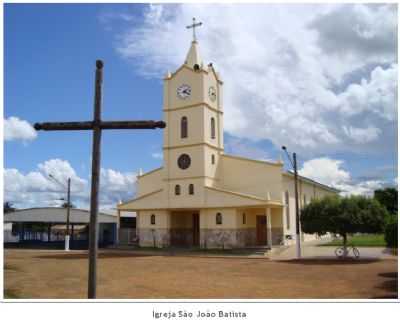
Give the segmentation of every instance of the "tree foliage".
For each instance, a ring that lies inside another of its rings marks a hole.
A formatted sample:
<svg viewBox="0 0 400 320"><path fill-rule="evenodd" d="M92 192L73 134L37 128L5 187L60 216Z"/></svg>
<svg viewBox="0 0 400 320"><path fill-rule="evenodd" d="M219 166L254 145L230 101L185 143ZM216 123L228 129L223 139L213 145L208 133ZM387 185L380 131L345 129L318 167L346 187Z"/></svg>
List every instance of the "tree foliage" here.
<svg viewBox="0 0 400 320"><path fill-rule="evenodd" d="M380 204L377 200L360 196L343 197L335 196L329 196L321 199L310 201L312 202L302 209L301 216L301 222L302 230L306 233L315 233L322 235L327 233L340 234L344 240L344 246L346 243L348 234L359 233L378 233L383 231L387 214L385 207Z"/></svg>
<svg viewBox="0 0 400 320"><path fill-rule="evenodd" d="M386 189L382 189L376 190L374 192L374 198L384 206L390 214L397 214L398 210L398 192L396 188L384 188Z"/></svg>
<svg viewBox="0 0 400 320"><path fill-rule="evenodd" d="M3 207L4 213L14 212L16 209L14 208L12 203L10 202L4 202Z"/></svg>
<svg viewBox="0 0 400 320"><path fill-rule="evenodd" d="M387 245L387 247L392 248L397 248L398 246L398 219L397 215L392 215L388 217L385 227L385 241Z"/></svg>
<svg viewBox="0 0 400 320"><path fill-rule="evenodd" d="M64 203L60 206L63 208L67 208L68 207L68 203L66 202L62 202ZM72 203L70 203L70 208L75 208L75 205Z"/></svg>

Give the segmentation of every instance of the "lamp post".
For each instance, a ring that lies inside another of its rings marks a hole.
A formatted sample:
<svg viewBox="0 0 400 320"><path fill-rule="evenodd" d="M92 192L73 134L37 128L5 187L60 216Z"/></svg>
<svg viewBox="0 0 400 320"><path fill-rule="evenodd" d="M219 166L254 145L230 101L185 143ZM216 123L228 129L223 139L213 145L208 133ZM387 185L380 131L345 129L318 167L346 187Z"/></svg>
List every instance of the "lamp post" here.
<svg viewBox="0 0 400 320"><path fill-rule="evenodd" d="M294 170L294 178L295 194L295 198L296 220L296 255L297 259L301 259L301 253L300 234L300 222L299 207L298 186L298 181L297 162L296 153L293 153L293 161L292 159L287 151L287 148L284 146L282 146L282 150L285 152Z"/></svg>
<svg viewBox="0 0 400 320"><path fill-rule="evenodd" d="M65 245L65 251L69 251L70 249L70 209L71 205L70 198L70 192L71 178L68 178L67 183L67 209L66 226ZM65 185L63 184L54 177L53 175L49 174L49 177L53 179L56 183L60 185L64 188L65 188Z"/></svg>

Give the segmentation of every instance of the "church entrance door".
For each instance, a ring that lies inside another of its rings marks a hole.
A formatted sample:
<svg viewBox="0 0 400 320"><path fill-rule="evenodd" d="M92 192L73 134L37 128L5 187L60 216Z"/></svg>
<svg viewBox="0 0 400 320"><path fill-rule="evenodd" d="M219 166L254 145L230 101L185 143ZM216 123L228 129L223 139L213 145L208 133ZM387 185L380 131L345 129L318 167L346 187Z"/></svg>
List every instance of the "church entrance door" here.
<svg viewBox="0 0 400 320"><path fill-rule="evenodd" d="M257 215L256 218L256 235L257 245L263 246L267 245L267 225L266 216L264 215Z"/></svg>
<svg viewBox="0 0 400 320"><path fill-rule="evenodd" d="M193 246L199 246L200 244L200 228L199 213L193 213L192 218L192 223L193 241Z"/></svg>

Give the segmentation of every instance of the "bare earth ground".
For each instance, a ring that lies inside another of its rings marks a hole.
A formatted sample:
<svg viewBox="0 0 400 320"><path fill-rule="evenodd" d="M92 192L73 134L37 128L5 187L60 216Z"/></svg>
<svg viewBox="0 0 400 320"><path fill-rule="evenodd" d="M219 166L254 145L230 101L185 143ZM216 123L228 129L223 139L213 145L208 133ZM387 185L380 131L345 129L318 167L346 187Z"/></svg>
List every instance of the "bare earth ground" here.
<svg viewBox="0 0 400 320"><path fill-rule="evenodd" d="M321 259L274 261L262 258L196 257L143 255L126 252L116 251L101 253L98 260L98 298L215 298L259 298L397 298L397 259L375 260L344 261ZM87 256L85 251L66 253L61 251L39 250L5 249L5 289L10 297L29 298L86 298L87 274Z"/></svg>

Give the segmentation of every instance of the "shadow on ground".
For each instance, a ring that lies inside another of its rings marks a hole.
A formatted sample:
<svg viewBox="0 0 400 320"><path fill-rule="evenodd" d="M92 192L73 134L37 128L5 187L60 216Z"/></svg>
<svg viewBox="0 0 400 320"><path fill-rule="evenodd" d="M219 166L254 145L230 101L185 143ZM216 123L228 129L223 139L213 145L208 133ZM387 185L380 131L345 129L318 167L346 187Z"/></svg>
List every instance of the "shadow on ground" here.
<svg viewBox="0 0 400 320"><path fill-rule="evenodd" d="M378 275L382 277L389 278L396 278L397 280L398 276L398 273L396 272L388 272L384 273L379 273Z"/></svg>
<svg viewBox="0 0 400 320"><path fill-rule="evenodd" d="M397 299L398 297L398 291L397 293L398 287L398 273L396 272L389 272L385 273L380 273L378 274L379 276L387 279L388 278L392 280L387 280L382 282L380 285L376 286L376 288L382 289L389 292L385 295L372 297L374 298L372 299Z"/></svg>
<svg viewBox="0 0 400 320"><path fill-rule="evenodd" d="M367 264L377 262L381 260L379 259L373 259L375 258L367 259L345 259L325 258L327 259L321 258L317 258L319 259L302 259L282 260L278 260L275 262L282 263L294 264L305 265L345 265L347 264L352 265Z"/></svg>
<svg viewBox="0 0 400 320"><path fill-rule="evenodd" d="M68 254L64 253L59 253L61 254L49 254L37 256L35 257L42 259L50 259L69 260L84 259L88 259L88 254L86 253L72 253ZM129 257L134 258L149 257L153 257L149 255L140 254L128 253L99 253L98 256L99 259L105 259L112 258L110 259L119 258L124 258Z"/></svg>

